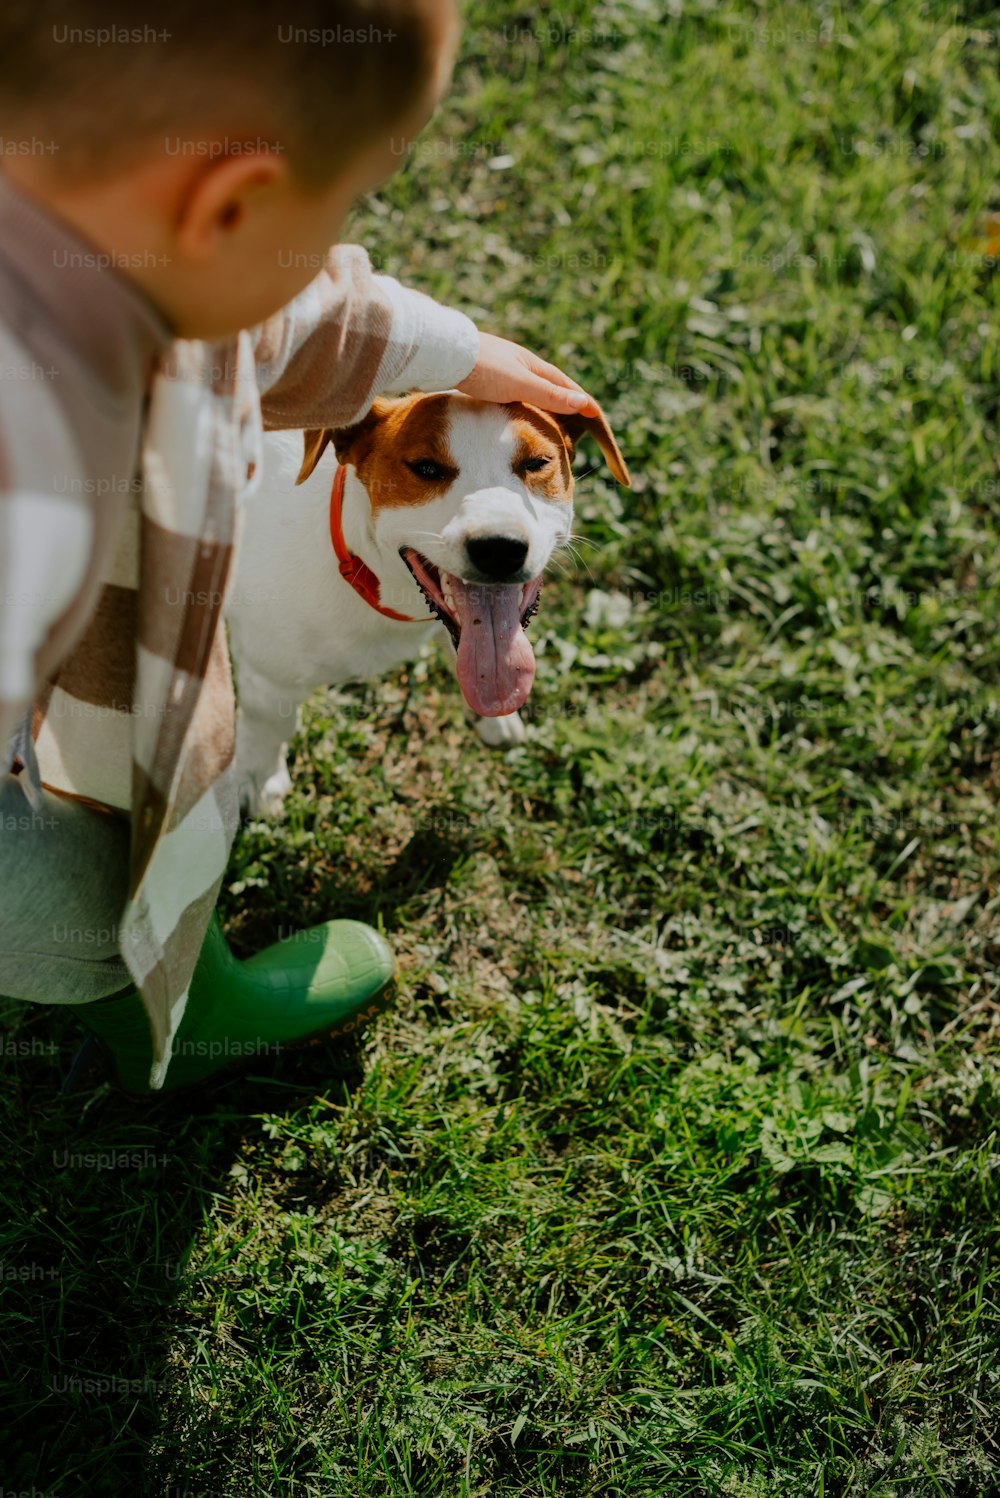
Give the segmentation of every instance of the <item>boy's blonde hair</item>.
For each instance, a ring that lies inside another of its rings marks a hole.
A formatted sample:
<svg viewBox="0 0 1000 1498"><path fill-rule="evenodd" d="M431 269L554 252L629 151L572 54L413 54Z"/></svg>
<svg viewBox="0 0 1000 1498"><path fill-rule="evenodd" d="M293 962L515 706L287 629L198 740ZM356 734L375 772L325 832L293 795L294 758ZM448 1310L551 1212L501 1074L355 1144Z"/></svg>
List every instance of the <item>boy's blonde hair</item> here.
<svg viewBox="0 0 1000 1498"><path fill-rule="evenodd" d="M336 176L343 163L390 131L442 87L452 60L457 28L452 0L260 0L164 0L150 11L155 18L137 23L135 7L120 0L6 0L0 10L0 127L5 151L48 153L53 169L65 178L107 177L151 152L208 156L264 149L287 154L294 176L307 186L323 186Z"/></svg>

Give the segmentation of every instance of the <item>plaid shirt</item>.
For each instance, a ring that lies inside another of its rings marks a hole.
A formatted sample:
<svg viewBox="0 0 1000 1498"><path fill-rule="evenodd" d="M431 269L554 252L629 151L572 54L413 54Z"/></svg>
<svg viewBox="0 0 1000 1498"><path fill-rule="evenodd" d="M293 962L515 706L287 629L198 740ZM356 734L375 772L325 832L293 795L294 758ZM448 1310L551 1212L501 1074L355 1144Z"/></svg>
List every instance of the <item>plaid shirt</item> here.
<svg viewBox="0 0 1000 1498"><path fill-rule="evenodd" d="M129 899L117 925L121 952L149 1013L155 1049L150 1086L160 1088L238 823L234 767L234 702L223 615L246 494L259 468L263 429L348 425L383 391L450 389L472 370L478 354L478 334L467 318L372 272L365 252L353 246L333 249L322 272L285 310L222 345L177 340L119 265L16 190L0 175L0 740L30 800L38 783L131 819Z"/></svg>

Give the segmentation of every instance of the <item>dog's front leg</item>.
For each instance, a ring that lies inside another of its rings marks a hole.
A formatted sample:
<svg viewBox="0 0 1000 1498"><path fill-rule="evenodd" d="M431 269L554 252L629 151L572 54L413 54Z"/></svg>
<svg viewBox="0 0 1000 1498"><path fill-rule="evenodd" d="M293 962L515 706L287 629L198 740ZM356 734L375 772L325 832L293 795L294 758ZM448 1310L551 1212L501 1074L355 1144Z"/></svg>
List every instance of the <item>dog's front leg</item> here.
<svg viewBox="0 0 1000 1498"><path fill-rule="evenodd" d="M236 718L236 744L237 772L241 810L248 815L277 814L292 786L286 760L288 743L298 728L300 701L289 688L279 688L244 664L237 668L236 676L239 701Z"/></svg>

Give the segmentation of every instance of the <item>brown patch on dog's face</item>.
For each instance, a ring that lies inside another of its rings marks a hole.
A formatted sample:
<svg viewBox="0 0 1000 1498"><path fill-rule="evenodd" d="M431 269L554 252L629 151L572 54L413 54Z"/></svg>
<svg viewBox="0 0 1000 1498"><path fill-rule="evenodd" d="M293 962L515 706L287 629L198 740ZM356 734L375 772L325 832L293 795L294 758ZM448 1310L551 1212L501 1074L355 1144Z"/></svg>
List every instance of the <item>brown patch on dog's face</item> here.
<svg viewBox="0 0 1000 1498"><path fill-rule="evenodd" d="M353 464L370 497L373 510L420 505L445 493L460 473L447 443L448 414L452 396L444 395L416 395L400 401L376 403L369 415L348 432L335 432L333 437L339 462Z"/></svg>
<svg viewBox="0 0 1000 1498"><path fill-rule="evenodd" d="M515 437L515 449L511 464L512 471L531 491L550 501L567 504L572 501L574 484L570 460L572 451L556 419L537 408L518 403L507 407Z"/></svg>

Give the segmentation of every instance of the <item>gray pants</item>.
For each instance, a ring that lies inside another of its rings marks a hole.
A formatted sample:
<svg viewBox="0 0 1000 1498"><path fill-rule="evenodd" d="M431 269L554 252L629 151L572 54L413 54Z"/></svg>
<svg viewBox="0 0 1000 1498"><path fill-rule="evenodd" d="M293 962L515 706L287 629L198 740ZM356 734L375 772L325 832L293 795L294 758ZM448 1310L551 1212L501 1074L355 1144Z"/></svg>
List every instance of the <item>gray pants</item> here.
<svg viewBox="0 0 1000 1498"><path fill-rule="evenodd" d="M0 995L41 1003L75 1004L92 1002L132 986L132 980L119 953L118 923L126 901L130 835L128 821L42 790L42 805L34 811L14 775L0 775Z"/></svg>

